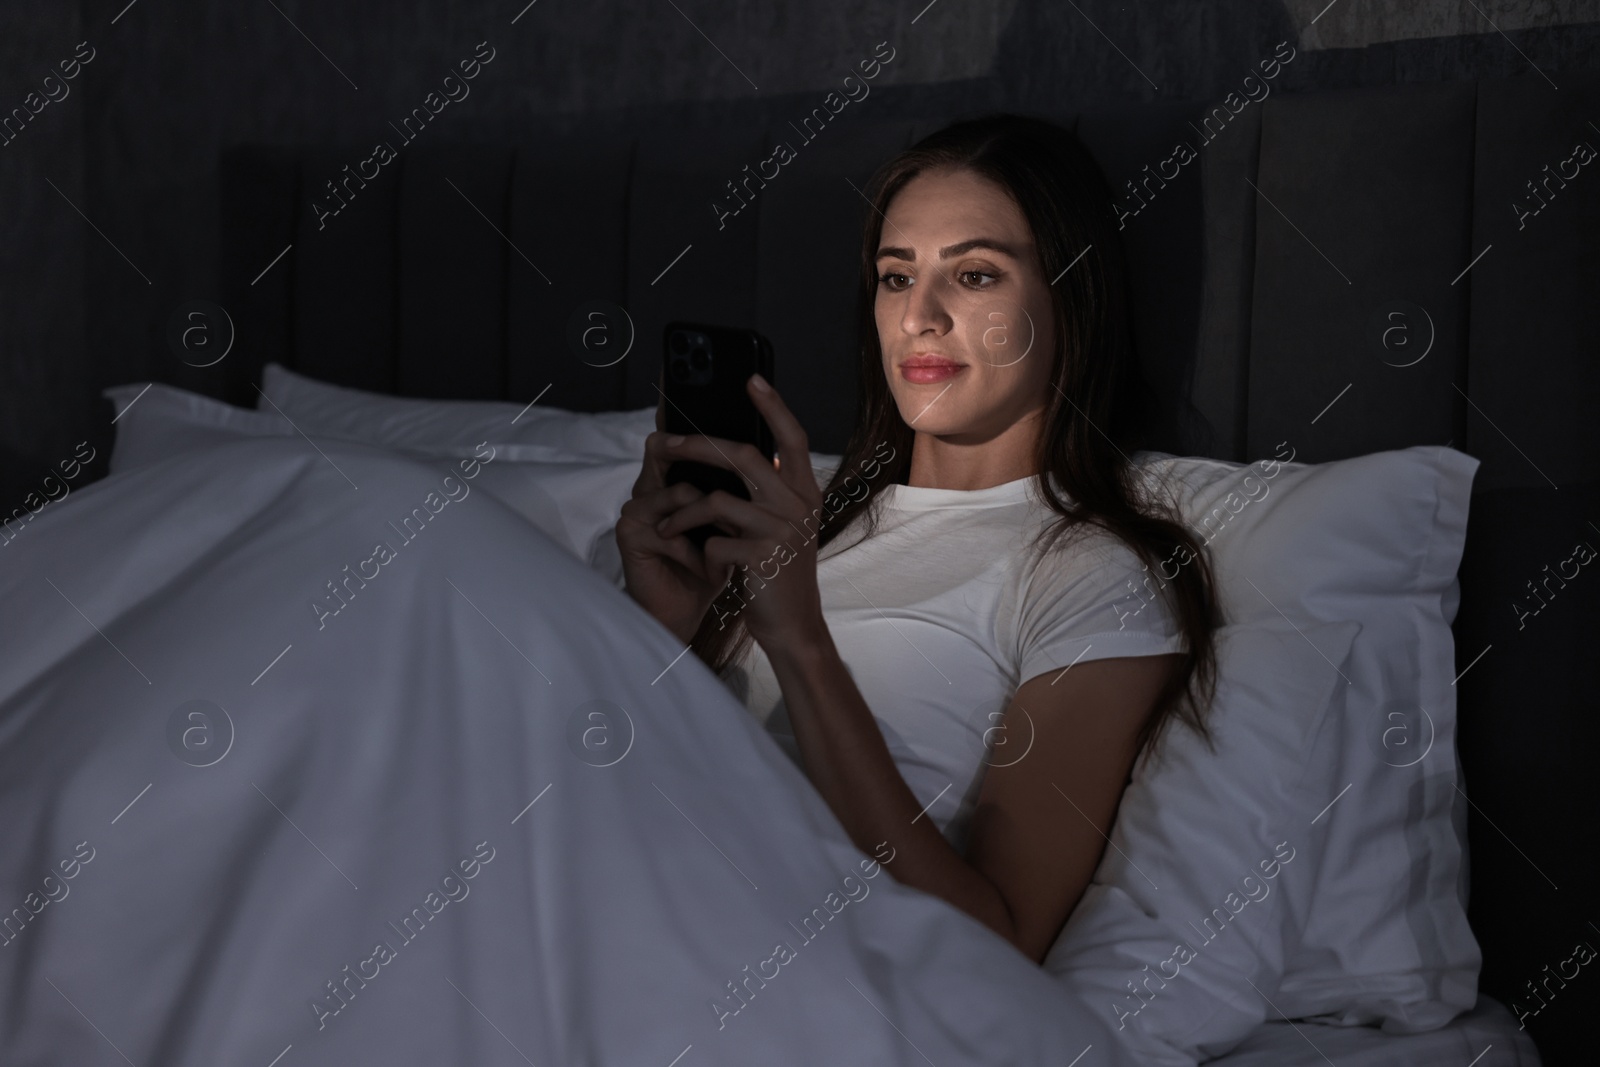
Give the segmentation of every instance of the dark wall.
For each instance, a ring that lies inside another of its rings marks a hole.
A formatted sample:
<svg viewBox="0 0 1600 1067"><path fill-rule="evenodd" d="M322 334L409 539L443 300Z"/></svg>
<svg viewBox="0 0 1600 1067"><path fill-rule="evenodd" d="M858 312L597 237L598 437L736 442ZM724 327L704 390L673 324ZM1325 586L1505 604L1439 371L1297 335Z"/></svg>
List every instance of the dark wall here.
<svg viewBox="0 0 1600 1067"><path fill-rule="evenodd" d="M493 138L559 115L569 123L604 122L665 103L690 116L700 104L826 91L885 39L898 51L879 86L969 91L1023 110L1062 111L1099 102L1218 98L1284 39L1301 49L1275 91L1482 78L1526 72L1531 64L1552 75L1594 61L1600 38L1597 4L1504 0L1478 5L1504 34L1468 14L1423 19L1402 4L1253 0L1224 4L934 0L931 4L860 7L841 0L765 6L726 0L644 5L541 0L525 8L496 2L313 5L302 0L251 0L222 6L190 0L87 0L55 7L10 5L0 17L0 108L16 107L85 42L95 58L0 151L0 477L0 503L8 510L84 437L108 438L100 387L149 377L199 389L214 372L186 368L166 342L168 321L188 300L219 300L217 163L222 147L243 142L348 143L379 139L483 41L495 58L423 136L453 139Z"/></svg>
<svg viewBox="0 0 1600 1067"><path fill-rule="evenodd" d="M88 360L85 226L62 194L84 207L86 84L92 65L65 85L70 95L46 105L0 148L0 507L6 515L21 504L37 473L73 456L75 442L83 440L94 411L89 399L94 378ZM78 6L70 5L7 5L0 13L0 118L8 117L12 107L24 107L28 92L43 90L42 78L59 71L58 63L71 57L81 37Z"/></svg>

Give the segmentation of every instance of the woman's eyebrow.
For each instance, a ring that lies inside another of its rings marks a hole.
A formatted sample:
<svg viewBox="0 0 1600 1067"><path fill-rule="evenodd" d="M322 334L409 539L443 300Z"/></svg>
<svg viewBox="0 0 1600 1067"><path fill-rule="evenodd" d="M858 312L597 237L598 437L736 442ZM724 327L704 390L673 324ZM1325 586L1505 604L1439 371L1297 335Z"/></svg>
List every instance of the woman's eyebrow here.
<svg viewBox="0 0 1600 1067"><path fill-rule="evenodd" d="M997 239L982 237L977 237L948 246L940 250L940 259L946 259L963 254L976 248L986 248L1017 260L1023 259L1013 247ZM875 258L880 259L888 257L901 258L915 263L916 257L913 250L897 246L886 246L879 249Z"/></svg>

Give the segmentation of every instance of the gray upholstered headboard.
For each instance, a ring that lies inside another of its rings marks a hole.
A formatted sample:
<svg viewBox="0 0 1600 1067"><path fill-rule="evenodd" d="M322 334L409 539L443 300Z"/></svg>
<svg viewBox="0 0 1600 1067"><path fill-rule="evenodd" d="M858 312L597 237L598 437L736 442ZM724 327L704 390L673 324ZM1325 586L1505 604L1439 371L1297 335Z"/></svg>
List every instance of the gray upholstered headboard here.
<svg viewBox="0 0 1600 1067"><path fill-rule="evenodd" d="M582 411L653 405L662 325L675 318L755 326L774 341L778 385L821 451L841 451L855 412L854 295L866 183L877 164L948 118L839 123L803 141L793 129L739 125L720 131L649 128L630 134L556 133L515 144L414 144L371 181L345 194L346 171L372 156L371 146L323 149L239 148L224 158L224 278L239 337L227 394L246 404L261 361L278 358L309 374L355 386L419 396L531 398L550 385L541 403ZM1183 392L1193 360L1201 277L1200 188L1189 180L1137 218L1129 243L1160 253L1140 257L1141 337L1151 376L1172 392ZM1170 106L1082 117L1078 128L1112 168L1160 158L1194 108ZM573 350L565 333L576 311L594 299L625 308L637 341L629 356L611 367ZM774 138L798 144L797 155L736 214L717 213L739 204L728 188L771 155ZM291 253L253 284L258 272L291 243ZM339 207L327 181L334 180L347 206ZM1074 115L1049 116L1071 126Z"/></svg>
<svg viewBox="0 0 1600 1067"><path fill-rule="evenodd" d="M1472 916L1487 955L1483 988L1507 1001L1587 930L1581 907L1600 887L1594 848L1573 849L1560 820L1594 808L1582 791L1598 749L1593 648L1600 639L1600 577L1581 577L1520 630L1510 604L1581 539L1600 547L1594 415L1600 396L1600 174L1575 145L1600 146L1600 82L1570 73L1558 92L1533 73L1522 78L1269 98L1233 111L1223 104L1164 104L1046 115L1076 128L1121 196L1134 275L1138 341L1148 379L1191 398L1203 421L1174 428L1170 450L1247 461L1289 442L1299 460L1316 462L1416 444L1449 444L1480 459L1457 626L1462 758L1472 799ZM238 336L235 358L218 368L217 393L251 405L260 365L270 359L341 384L417 396L512 398L585 411L653 405L661 325L676 317L758 327L775 342L778 384L821 451L841 451L854 415L853 295L865 182L876 164L957 114L949 110L919 118L844 117L809 141L780 119L688 127L645 114L606 131L562 126L502 144L390 139L399 154L369 181L345 184L374 146L240 147L223 158L223 286ZM625 307L637 339L629 357L604 368L586 363L565 337L575 312L594 299ZM731 219L728 185L769 156L775 138L795 145L798 154Z"/></svg>

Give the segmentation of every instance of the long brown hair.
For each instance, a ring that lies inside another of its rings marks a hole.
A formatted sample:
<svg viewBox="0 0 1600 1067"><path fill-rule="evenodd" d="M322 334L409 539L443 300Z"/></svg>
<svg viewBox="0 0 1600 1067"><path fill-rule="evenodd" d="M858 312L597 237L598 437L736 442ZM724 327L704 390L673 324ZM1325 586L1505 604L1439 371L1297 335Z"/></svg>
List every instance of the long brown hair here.
<svg viewBox="0 0 1600 1067"><path fill-rule="evenodd" d="M860 412L850 441L824 492L818 550L862 519L866 538L877 528L878 510L872 505L885 485L907 482L914 433L901 417L885 377L875 315L877 252L888 204L908 182L925 171L958 169L976 173L1008 190L1032 228L1044 277L1059 279L1050 288L1056 330L1050 390L1037 449L1035 485L1056 516L1040 533L1047 553L1065 533L1099 527L1125 543L1160 580L1148 578L1145 587L1165 594L1187 644L1185 660L1161 693L1140 737L1141 745L1156 746L1174 717L1211 742L1206 720L1216 681L1215 629L1223 623L1205 550L1180 520L1170 500L1139 474L1129 455L1155 439L1155 399L1137 366L1131 331L1127 272L1108 185L1094 160L1072 132L1043 120L1009 113L955 123L922 139L878 169L869 188L874 210L868 214L861 247L858 310ZM751 639L737 613L743 605L735 584L748 579L736 570L690 642L697 656L719 674L742 657ZM886 443L893 451L887 460L874 465L875 454ZM862 468L876 468L878 475L862 483ZM851 480L868 490L844 492ZM1174 576L1165 569L1185 557Z"/></svg>

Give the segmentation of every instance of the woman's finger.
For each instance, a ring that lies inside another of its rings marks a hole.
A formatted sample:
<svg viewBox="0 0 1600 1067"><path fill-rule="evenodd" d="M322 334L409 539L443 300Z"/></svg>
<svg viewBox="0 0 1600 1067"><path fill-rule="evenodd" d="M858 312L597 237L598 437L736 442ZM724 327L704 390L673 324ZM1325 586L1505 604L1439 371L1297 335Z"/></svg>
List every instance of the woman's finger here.
<svg viewBox="0 0 1600 1067"><path fill-rule="evenodd" d="M686 505L703 497L704 493L690 483L681 482L661 489L646 492L624 502L620 511L617 527L620 548L624 540L642 552L666 556L681 564L702 580L708 580L702 552L685 536L663 536L657 529L657 524Z"/></svg>
<svg viewBox="0 0 1600 1067"><path fill-rule="evenodd" d="M701 581L712 581L703 552L684 535L663 537L656 529L653 521L625 515L620 517L616 530L619 549L648 556L652 555L674 560Z"/></svg>
<svg viewBox="0 0 1600 1067"><path fill-rule="evenodd" d="M652 526L666 516L704 495L697 487L687 482L680 482L660 489L648 490L638 494L623 503L620 514L646 522Z"/></svg>
<svg viewBox="0 0 1600 1067"><path fill-rule="evenodd" d="M717 524L741 538L765 537L786 541L788 525L783 518L764 508L723 491L718 490L680 508L657 524L656 531L661 537L670 537L702 525Z"/></svg>
<svg viewBox="0 0 1600 1067"><path fill-rule="evenodd" d="M703 551L692 544L688 537L681 535L670 538L662 538L651 530L650 535L660 543L659 554L678 563L702 582L713 582L713 578L708 572L708 564Z"/></svg>
<svg viewBox="0 0 1600 1067"><path fill-rule="evenodd" d="M639 496L652 491L657 491L666 487L666 470L671 463L679 457L667 454L664 443L669 434L659 430L651 433L645 438L643 459L640 472L633 488L634 495Z"/></svg>
<svg viewBox="0 0 1600 1067"><path fill-rule="evenodd" d="M677 444L669 444L665 436L658 447L663 460L669 463L676 460L699 462L731 471L741 475L751 493L751 500L774 510L783 509L792 510L806 499L799 497L789 484L754 445L703 435L684 435ZM808 462L802 465L809 471Z"/></svg>
<svg viewBox="0 0 1600 1067"><path fill-rule="evenodd" d="M772 431L781 465L778 473L801 500L811 500L811 490L816 490L816 479L811 467L808 438L801 425L773 387L757 373L747 383L747 391Z"/></svg>

